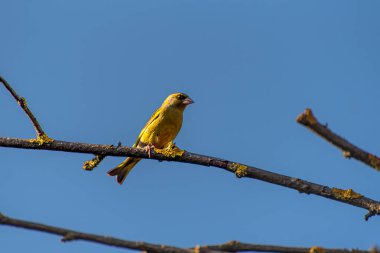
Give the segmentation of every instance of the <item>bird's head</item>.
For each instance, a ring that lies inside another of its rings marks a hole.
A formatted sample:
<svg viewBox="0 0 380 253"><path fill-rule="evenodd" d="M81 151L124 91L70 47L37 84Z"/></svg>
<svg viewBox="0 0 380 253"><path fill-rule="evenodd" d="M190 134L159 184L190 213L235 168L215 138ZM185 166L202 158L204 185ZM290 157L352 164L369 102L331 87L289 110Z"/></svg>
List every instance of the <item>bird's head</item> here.
<svg viewBox="0 0 380 253"><path fill-rule="evenodd" d="M173 107L178 108L183 110L187 105L194 103L194 101L187 95L183 93L176 93L169 95L165 100L163 104L163 105Z"/></svg>

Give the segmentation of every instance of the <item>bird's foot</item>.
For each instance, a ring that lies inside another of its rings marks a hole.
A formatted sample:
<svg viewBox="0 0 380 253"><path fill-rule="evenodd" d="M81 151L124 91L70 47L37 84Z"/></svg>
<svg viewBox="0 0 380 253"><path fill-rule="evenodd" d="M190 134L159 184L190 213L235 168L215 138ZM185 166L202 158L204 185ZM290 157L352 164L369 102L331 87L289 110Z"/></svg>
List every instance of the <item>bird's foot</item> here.
<svg viewBox="0 0 380 253"><path fill-rule="evenodd" d="M151 153L152 149L155 150L155 147L151 144L147 144L149 145L145 146L145 148L144 148L147 153L148 153L148 157L151 158Z"/></svg>

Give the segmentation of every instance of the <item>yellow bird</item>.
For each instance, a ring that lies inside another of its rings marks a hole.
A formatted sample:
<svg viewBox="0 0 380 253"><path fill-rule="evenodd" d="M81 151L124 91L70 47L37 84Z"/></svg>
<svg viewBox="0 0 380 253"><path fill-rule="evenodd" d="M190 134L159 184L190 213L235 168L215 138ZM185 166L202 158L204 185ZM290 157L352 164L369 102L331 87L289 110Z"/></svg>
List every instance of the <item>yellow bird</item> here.
<svg viewBox="0 0 380 253"><path fill-rule="evenodd" d="M175 93L168 96L160 107L153 114L140 133L133 147L145 148L150 152L150 147L162 149L169 147L173 142L181 128L183 119L183 112L187 105L194 103L192 99L187 95L183 93ZM117 176L117 182L121 185L130 171L142 159L140 158L129 157L112 170L108 171L108 175L113 176Z"/></svg>

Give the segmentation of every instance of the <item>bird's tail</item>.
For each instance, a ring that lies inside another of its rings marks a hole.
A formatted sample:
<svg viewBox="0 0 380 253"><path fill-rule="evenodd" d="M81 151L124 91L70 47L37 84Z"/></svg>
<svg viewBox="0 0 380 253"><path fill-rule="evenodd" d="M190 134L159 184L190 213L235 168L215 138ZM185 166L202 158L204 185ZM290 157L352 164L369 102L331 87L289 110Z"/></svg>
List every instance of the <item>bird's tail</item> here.
<svg viewBox="0 0 380 253"><path fill-rule="evenodd" d="M138 158L128 157L128 158L123 161L123 162L113 169L112 168L109 172L108 170L108 175L113 176L117 176L117 182L121 185L127 176L128 174L132 169L141 159L142 158Z"/></svg>

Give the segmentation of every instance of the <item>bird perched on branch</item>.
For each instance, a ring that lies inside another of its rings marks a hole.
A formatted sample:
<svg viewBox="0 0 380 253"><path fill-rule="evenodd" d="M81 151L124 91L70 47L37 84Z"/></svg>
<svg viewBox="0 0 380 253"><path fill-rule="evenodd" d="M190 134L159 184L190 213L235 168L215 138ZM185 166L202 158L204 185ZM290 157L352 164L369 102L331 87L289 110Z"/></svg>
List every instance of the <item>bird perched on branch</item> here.
<svg viewBox="0 0 380 253"><path fill-rule="evenodd" d="M160 107L153 114L140 133L133 147L146 148L149 153L151 148L164 149L173 146L173 142L181 128L183 119L183 114L184 110L188 105L193 103L193 100L187 95L183 93L175 93L168 96ZM117 176L117 182L121 185L130 171L142 159L140 158L129 157L112 170L108 171L108 175L113 176Z"/></svg>

